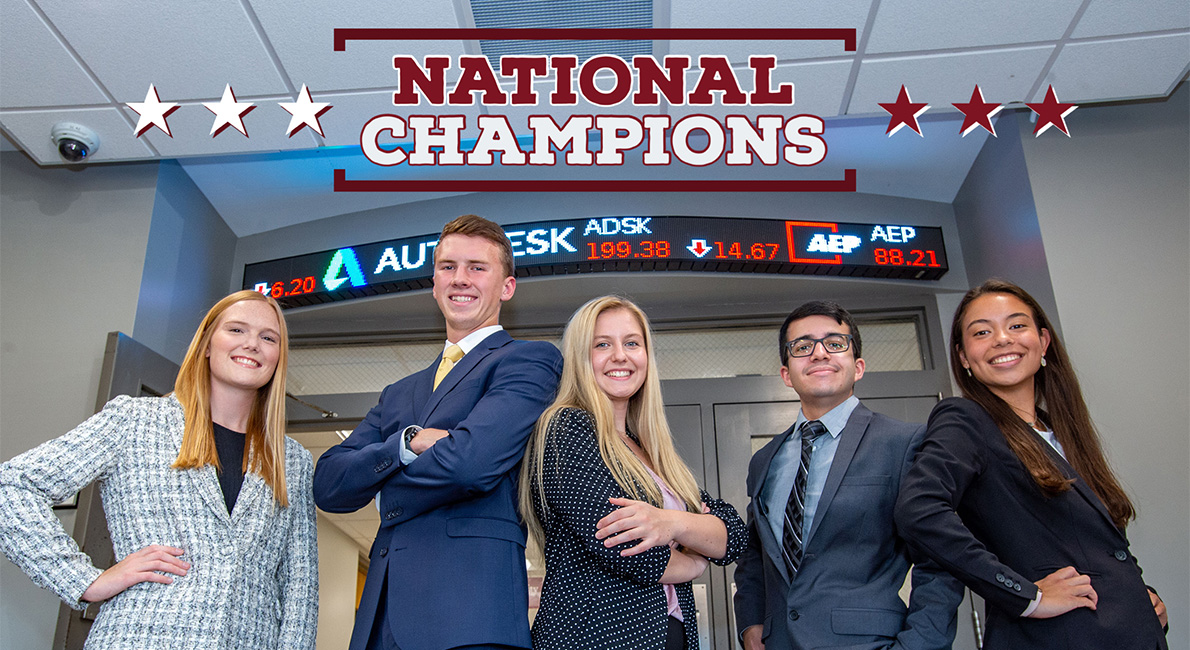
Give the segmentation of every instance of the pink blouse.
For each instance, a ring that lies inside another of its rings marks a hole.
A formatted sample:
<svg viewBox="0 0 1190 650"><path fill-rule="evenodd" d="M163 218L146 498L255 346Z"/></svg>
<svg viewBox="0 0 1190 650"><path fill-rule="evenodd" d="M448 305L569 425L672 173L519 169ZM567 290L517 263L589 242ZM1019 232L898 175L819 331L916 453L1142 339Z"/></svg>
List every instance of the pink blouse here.
<svg viewBox="0 0 1190 650"><path fill-rule="evenodd" d="M645 468L660 488L663 498L662 505L664 509L668 509L686 511L685 505L660 477L645 464ZM677 598L675 586L671 584L663 585L667 603L667 614L681 621L685 621Z"/></svg>

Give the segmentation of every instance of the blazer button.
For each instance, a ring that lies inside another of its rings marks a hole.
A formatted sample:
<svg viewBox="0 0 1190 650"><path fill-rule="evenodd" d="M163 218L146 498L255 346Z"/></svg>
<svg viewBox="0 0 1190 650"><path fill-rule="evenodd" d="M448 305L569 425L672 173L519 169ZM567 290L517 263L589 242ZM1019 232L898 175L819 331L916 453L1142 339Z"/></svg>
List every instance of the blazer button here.
<svg viewBox="0 0 1190 650"><path fill-rule="evenodd" d="M379 463L374 467L374 471L377 473L381 472L391 466L392 462L390 459L385 459Z"/></svg>
<svg viewBox="0 0 1190 650"><path fill-rule="evenodd" d="M385 557L387 554L388 549L386 548L382 548L379 553L380 557Z"/></svg>
<svg viewBox="0 0 1190 650"><path fill-rule="evenodd" d="M1005 583L1006 579L1006 577L1001 573L997 573L995 577L998 583Z"/></svg>
<svg viewBox="0 0 1190 650"><path fill-rule="evenodd" d="M1118 550L1114 552L1114 556L1117 560L1122 562L1128 560L1128 553L1124 550Z"/></svg>
<svg viewBox="0 0 1190 650"><path fill-rule="evenodd" d="M397 517L398 513L395 511L390 511L385 514L385 519L387 520L391 520Z"/></svg>
<svg viewBox="0 0 1190 650"><path fill-rule="evenodd" d="M1004 581L1004 585L1009 588L1013 588L1015 584L1011 579L1005 579Z"/></svg>
<svg viewBox="0 0 1190 650"><path fill-rule="evenodd" d="M796 621L800 618L800 614L795 610L790 610L789 615L790 620Z"/></svg>

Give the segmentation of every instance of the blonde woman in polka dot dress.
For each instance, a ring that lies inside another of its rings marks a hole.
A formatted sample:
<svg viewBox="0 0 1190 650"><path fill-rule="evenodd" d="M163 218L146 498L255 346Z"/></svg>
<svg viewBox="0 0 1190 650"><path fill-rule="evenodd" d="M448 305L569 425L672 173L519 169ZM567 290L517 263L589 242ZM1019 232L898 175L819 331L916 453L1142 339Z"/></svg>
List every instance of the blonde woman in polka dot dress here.
<svg viewBox="0 0 1190 650"><path fill-rule="evenodd" d="M545 553L546 573L540 605L531 634L536 650L697 650L698 642L691 581L702 574L710 561L723 566L735 560L747 543L746 527L733 507L699 489L691 472L676 452L663 409L648 319L633 302L607 295L588 302L572 316L563 339L564 366L557 399L539 420L525 457L520 484L521 510L530 532Z"/></svg>

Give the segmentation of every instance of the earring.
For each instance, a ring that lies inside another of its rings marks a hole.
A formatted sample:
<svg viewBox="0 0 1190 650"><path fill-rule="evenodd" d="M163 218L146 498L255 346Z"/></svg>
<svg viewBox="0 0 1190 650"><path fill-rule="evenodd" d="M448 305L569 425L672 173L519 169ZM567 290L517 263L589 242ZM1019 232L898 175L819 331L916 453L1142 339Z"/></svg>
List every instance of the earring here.
<svg viewBox="0 0 1190 650"><path fill-rule="evenodd" d="M1047 364L1045 357L1043 356L1040 363L1041 367L1045 367Z"/></svg>
<svg viewBox="0 0 1190 650"><path fill-rule="evenodd" d="M965 367L967 373L969 377L972 376L973 376L971 370L969 366Z"/></svg>

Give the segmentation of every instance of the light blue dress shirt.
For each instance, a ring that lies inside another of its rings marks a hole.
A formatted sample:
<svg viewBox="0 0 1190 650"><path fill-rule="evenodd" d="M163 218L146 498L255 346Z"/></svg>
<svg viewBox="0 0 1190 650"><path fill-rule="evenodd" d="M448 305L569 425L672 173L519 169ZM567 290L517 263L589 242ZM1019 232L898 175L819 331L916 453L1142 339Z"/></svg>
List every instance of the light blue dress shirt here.
<svg viewBox="0 0 1190 650"><path fill-rule="evenodd" d="M1056 438L1055 433L1051 430L1043 430L1033 427L1035 432L1061 455L1063 459L1066 459L1066 455L1062 446Z"/></svg>
<svg viewBox="0 0 1190 650"><path fill-rule="evenodd" d="M761 493L761 502L766 511L773 533L778 542L782 541L786 504L792 491L800 462L801 450L800 426L807 421L803 413L799 410L793 431L777 451L772 460ZM807 480L803 518L803 538L811 530L819 500L838 446L838 440L859 400L853 394L818 420L827 428L828 435L822 435L814 443Z"/></svg>

